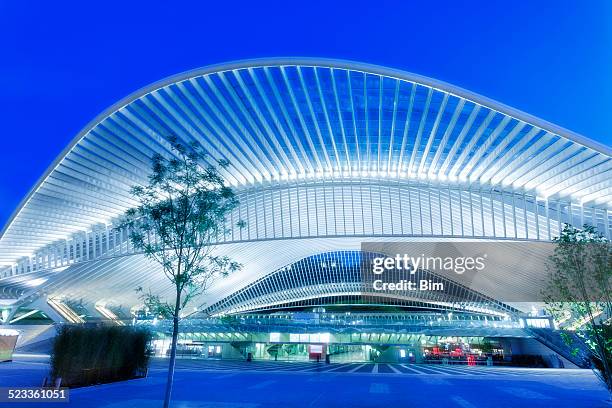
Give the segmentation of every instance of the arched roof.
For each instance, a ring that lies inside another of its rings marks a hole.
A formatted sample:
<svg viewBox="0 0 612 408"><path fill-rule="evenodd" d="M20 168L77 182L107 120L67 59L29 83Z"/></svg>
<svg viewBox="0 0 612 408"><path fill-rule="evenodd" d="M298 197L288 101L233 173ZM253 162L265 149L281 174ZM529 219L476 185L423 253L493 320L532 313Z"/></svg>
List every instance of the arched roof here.
<svg viewBox="0 0 612 408"><path fill-rule="evenodd" d="M229 181L240 188L265 183L312 179L373 178L419 179L434 183L458 184L515 191L529 191L541 197L563 198L574 203L609 208L612 203L612 150L608 147L517 110L451 85L422 76L388 68L347 61L298 58L276 58L243 61L211 66L173 76L139 90L106 110L83 129L48 169L20 205L4 228L0 237L0 265L8 265L44 246L100 223L108 223L135 203L127 192L132 185L144 182L152 153L169 153L164 137L172 133L185 142L197 141L215 158L226 158L232 163L227 175Z"/></svg>
<svg viewBox="0 0 612 408"><path fill-rule="evenodd" d="M518 313L517 309L483 295L458 282L427 270L420 270L416 272L414 281L433 279L438 282L444 282L445 288L443 294L428 292L405 292L401 294L394 292L377 292L373 287L373 282L366 278L369 271L365 265L371 263L374 258L385 254L365 251L343 250L315 254L273 271L217 302L206 306L205 312L210 315L280 309L286 307L333 304L342 299L346 302L385 305L389 304L401 307L417 307L497 314Z"/></svg>
<svg viewBox="0 0 612 408"><path fill-rule="evenodd" d="M279 278L278 272L290 265L296 270L300 261L331 253L349 252L356 253L363 250L363 237L337 237L333 238L316 238L292 239L281 242L273 240L221 244L214 250L216 256L229 256L244 266L241 270L215 282L205 293L193 301L192 306L205 305L211 313L226 312L220 305L233 302L239 298L244 301L242 310L248 310L249 303L255 300L254 304L271 303L282 305L284 301L294 301L331 295L361 295L371 293L357 277L344 276L333 280L342 283L343 287L333 284L326 287L322 284L331 282L316 282L316 293L306 279L314 280L322 275L315 270L294 274L293 279L299 280L292 293L288 287L274 289L262 284ZM163 299L171 301L175 292L159 265L140 253L120 256L109 256L90 261L80 262L52 270L43 270L2 279L0 283L0 305L29 304L39 299L72 300L85 305L92 309L94 304L121 306L128 309L143 302L135 289L141 287L146 291L151 290ZM548 243L522 242L496 242L495 247L487 246L497 261L475 280L467 274L440 275L478 295L461 296L463 300L469 300L475 308L479 300L489 301L495 299L496 305L486 307L489 311L508 312L513 308L528 313L541 297L541 283L547 272L545 268L530 270L521 267L525 255L537 260L530 263L537 265L543 252L533 248L541 248ZM416 253L436 242L435 238L394 237L393 243L410 244ZM261 298L248 300L243 296L235 296L253 287L262 287ZM368 238L372 247L379 243L383 249L388 243L388 237ZM428 300L411 297L403 300L411 301ZM458 243L467 241L455 238L451 241ZM438 298L442 305L446 299Z"/></svg>

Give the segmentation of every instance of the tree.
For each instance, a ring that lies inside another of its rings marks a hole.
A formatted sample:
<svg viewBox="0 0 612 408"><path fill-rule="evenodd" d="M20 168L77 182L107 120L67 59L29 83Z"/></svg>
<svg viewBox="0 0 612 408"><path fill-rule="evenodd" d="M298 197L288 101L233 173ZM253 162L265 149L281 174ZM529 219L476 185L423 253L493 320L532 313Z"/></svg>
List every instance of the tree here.
<svg viewBox="0 0 612 408"><path fill-rule="evenodd" d="M188 146L181 145L175 137L168 137L172 154L167 157L157 154L153 155L151 172L147 185L132 187L131 194L139 202L138 206L127 211L121 226L129 228L129 237L135 249L143 252L146 257L158 263L173 286L175 297L167 299L141 288L137 289L146 307L157 316L173 320L171 351L164 405L168 408L171 397L181 311L198 296L204 293L214 280L239 269L240 265L226 256L215 256L213 252L218 238L229 232L226 218L239 203L234 191L226 185L220 172L230 164L225 161L214 161L195 144ZM244 223L240 222L236 225L241 228Z"/></svg>
<svg viewBox="0 0 612 408"><path fill-rule="evenodd" d="M548 262L549 281L545 296L547 308L556 320L563 322L564 327L575 330L577 337L563 333L562 337L570 347L574 341L580 341L584 349L588 350L595 373L606 384L608 391L612 394L612 332L611 328L612 310L612 293L610 292L612 280L612 246L608 240L596 231L593 226L585 225L581 230L566 224L558 237L554 239L555 249Z"/></svg>

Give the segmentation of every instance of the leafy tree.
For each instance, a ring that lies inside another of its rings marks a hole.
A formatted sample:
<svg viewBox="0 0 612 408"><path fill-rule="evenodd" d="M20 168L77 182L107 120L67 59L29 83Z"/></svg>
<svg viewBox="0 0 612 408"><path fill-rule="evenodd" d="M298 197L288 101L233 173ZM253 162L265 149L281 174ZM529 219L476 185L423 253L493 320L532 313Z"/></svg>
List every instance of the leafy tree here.
<svg viewBox="0 0 612 408"><path fill-rule="evenodd" d="M549 280L545 298L548 310L558 322L563 322L564 327L576 331L576 337L562 332L562 337L569 346L575 347L574 341L581 341L584 349L589 350L594 370L600 379L606 384L608 391L612 393L612 332L611 328L612 310L612 293L610 292L612 280L612 246L608 240L596 231L593 226L585 225L581 230L566 224L558 237L554 239L555 249L548 263Z"/></svg>
<svg viewBox="0 0 612 408"><path fill-rule="evenodd" d="M145 292L141 287L137 289L146 307L157 316L173 320L171 351L164 406L168 408L171 396L181 312L195 298L204 293L214 280L239 269L240 265L226 256L215 256L213 252L218 238L229 232L226 226L227 217L239 203L234 191L226 185L220 172L230 164L225 161L214 161L196 145L185 146L179 143L175 137L168 137L173 154L165 157L157 153L152 159L152 171L147 185L133 187L130 192L138 202L138 206L127 211L121 227L129 227L131 241L135 249L142 251L144 255L160 264L165 275L174 287L174 298L166 299L150 290ZM237 227L242 227L243 223L239 222Z"/></svg>

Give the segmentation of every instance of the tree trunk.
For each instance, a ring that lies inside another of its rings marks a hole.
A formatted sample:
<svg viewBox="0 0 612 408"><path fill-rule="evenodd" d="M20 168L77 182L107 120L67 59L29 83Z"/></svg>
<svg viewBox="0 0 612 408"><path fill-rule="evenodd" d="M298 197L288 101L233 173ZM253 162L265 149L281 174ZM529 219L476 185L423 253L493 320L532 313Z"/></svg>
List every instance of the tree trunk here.
<svg viewBox="0 0 612 408"><path fill-rule="evenodd" d="M173 329L170 360L169 364L167 380L165 397L164 402L164 408L169 408L173 384L173 379L175 368L176 352L179 327L180 299L180 292L177 293L176 301L175 310L173 318Z"/></svg>
<svg viewBox="0 0 612 408"><path fill-rule="evenodd" d="M612 368L609 363L608 358L608 353L605 339L602 339L601 335L604 331L603 325L596 325L591 322L596 341L596 345L601 358L601 362L603 367L603 374L608 391L612 397Z"/></svg>

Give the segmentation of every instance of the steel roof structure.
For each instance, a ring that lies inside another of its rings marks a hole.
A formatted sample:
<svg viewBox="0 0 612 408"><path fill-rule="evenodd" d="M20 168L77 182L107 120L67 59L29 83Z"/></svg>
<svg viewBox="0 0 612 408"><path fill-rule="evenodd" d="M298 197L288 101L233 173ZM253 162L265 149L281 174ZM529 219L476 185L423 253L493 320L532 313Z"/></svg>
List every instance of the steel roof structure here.
<svg viewBox="0 0 612 408"><path fill-rule="evenodd" d="M224 175L237 192L242 203L232 219L246 219L248 228L220 238L219 251L239 252L246 269L239 280L244 285L317 253L357 249L360 241L426 239L549 240L558 233L563 223L592 224L609 237L612 230L612 149L574 133L458 87L407 72L350 61L297 58L278 58L235 62L207 67L170 77L134 93L108 109L84 128L48 169L13 214L0 235L0 301L7 305L24 304L38 298L85 298L90 303L134 304L133 288L145 282L164 286L158 270L130 247L126 231L113 230L113 222L135 203L129 193L130 187L145 183L153 153L171 154L165 136L175 135L184 143L198 142L212 159L226 159L231 163ZM234 281L221 283L210 292L219 299L243 288ZM273 260L265 252L275 247Z"/></svg>

